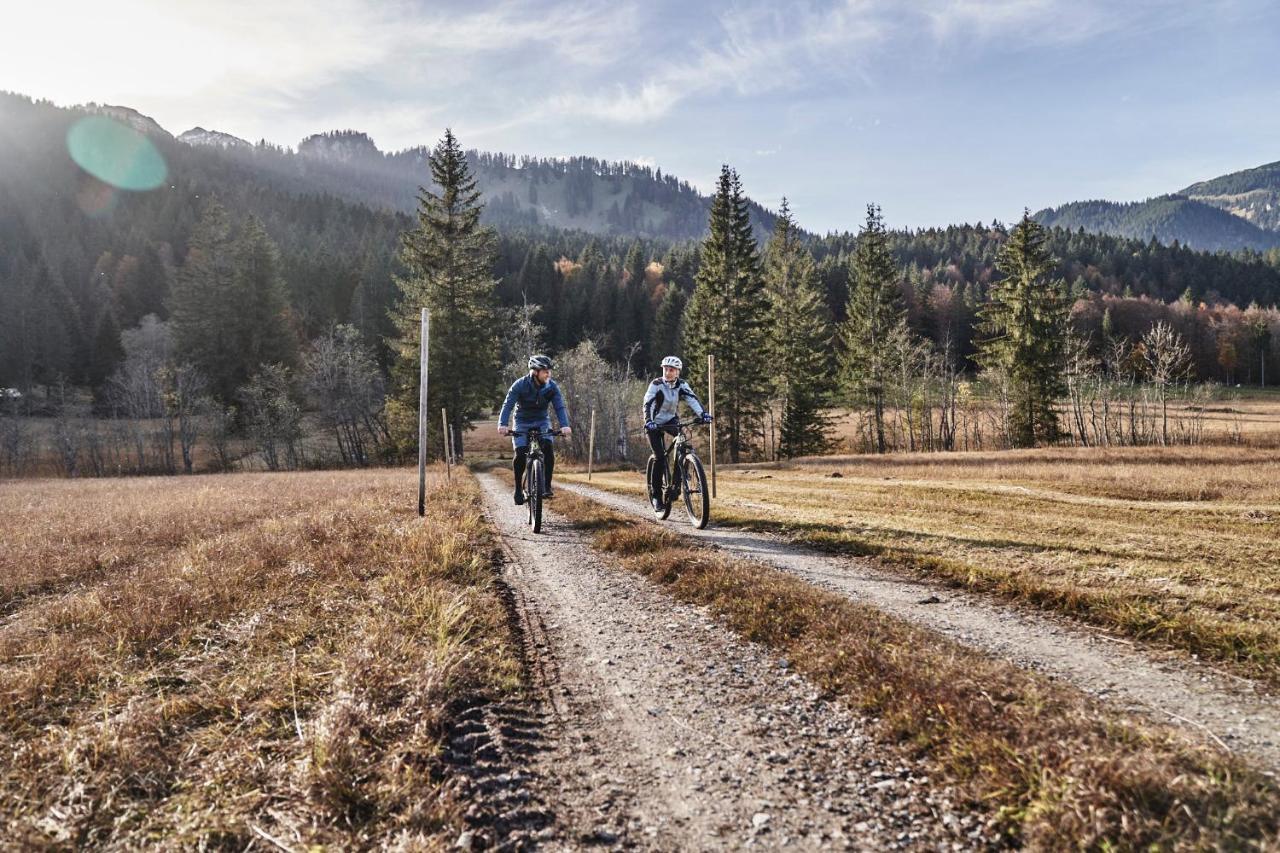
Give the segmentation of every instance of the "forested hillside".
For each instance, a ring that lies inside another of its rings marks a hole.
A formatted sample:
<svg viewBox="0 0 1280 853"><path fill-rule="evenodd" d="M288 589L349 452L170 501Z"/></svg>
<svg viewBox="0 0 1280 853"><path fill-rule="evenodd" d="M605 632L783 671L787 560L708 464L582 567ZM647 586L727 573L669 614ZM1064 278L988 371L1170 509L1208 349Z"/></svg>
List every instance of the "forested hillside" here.
<svg viewBox="0 0 1280 853"><path fill-rule="evenodd" d="M196 226L215 199L227 213L229 241L246 240L239 250L274 258L284 298L283 325L299 350L338 324L350 324L386 367L399 240L413 219L388 207L405 207L428 176L418 154L382 155L357 134L313 136L297 154L261 145L248 147L204 133L203 145L180 142L134 114L116 115L147 132L168 169L159 188L134 192L113 189L79 168L66 149L68 130L85 112L0 94L0 386L28 389L64 381L97 389L121 362L120 336L150 313L162 320L171 316ZM700 262L698 242L650 236L644 227L608 235L518 221L532 188L566 212L575 197L579 222L588 214L572 176L591 174L592 211L613 210L605 187L621 187L619 216L640 193L645 218L659 210L697 234L706 228L705 199L671 176L586 160L563 163L470 153L478 177L504 175L524 181L516 209L503 200L517 189L484 195L489 223L499 222L495 264L504 360L515 359L522 344L508 332L523 313L526 332L552 353L594 339L605 358L643 374L680 343L682 317ZM1057 273L1078 297L1147 304L1168 303L1187 295L1190 303L1273 304L1280 300L1280 254L1233 256L1057 229L1050 232ZM977 224L909 232L889 230L890 249L904 269L903 291L911 325L938 343L949 338L958 354L972 353L973 314L986 298L997 250L1008 236L1004 226ZM813 252L823 293L837 323L844 317L855 236L803 237ZM756 234L769 218L749 203ZM246 224L258 219L269 247ZM885 199L885 219L892 226L892 199ZM856 222L857 203L850 201L850 222ZM1206 375L1228 375L1209 364ZM350 196L367 192L363 204Z"/></svg>
<svg viewBox="0 0 1280 853"><path fill-rule="evenodd" d="M1035 217L1044 225L1072 230L1080 229L1140 240L1154 239L1165 244L1179 243L1199 250L1236 252L1243 249L1264 250L1280 246L1280 233L1273 233L1207 199L1191 198L1184 195L1168 195L1140 202L1120 203L1105 201L1076 202L1038 212Z"/></svg>
<svg viewBox="0 0 1280 853"><path fill-rule="evenodd" d="M1182 190L1180 194L1217 207L1267 230L1280 232L1280 161L1196 183Z"/></svg>
<svg viewBox="0 0 1280 853"><path fill-rule="evenodd" d="M469 157L487 203L483 221L501 229L544 227L585 231L600 235L630 235L671 240L694 240L704 236L710 201L688 183L652 167L626 162L608 162L589 157L558 159L523 157L510 154L470 151ZM193 129L180 137L194 144L211 147L218 154L293 192L324 192L373 207L408 213L413 212L429 148L417 147L394 153L383 153L365 133L351 130L316 134L301 141L296 153L264 143L254 145L216 132ZM771 230L775 215L753 202L753 226L761 239Z"/></svg>

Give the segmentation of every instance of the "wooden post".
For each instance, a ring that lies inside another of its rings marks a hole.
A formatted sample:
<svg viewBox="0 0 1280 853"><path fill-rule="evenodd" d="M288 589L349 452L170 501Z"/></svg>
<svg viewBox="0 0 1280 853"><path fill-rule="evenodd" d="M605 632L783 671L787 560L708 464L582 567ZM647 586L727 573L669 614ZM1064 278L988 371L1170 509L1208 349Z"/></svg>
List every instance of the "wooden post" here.
<svg viewBox="0 0 1280 853"><path fill-rule="evenodd" d="M419 409L419 482L418 513L420 517L425 516L425 481L427 421L428 372L429 312L424 306L421 310L420 329L420 386Z"/></svg>
<svg viewBox="0 0 1280 853"><path fill-rule="evenodd" d="M595 426L595 411L592 407L590 414L589 441L588 464L588 479L590 482L592 475L594 452Z"/></svg>
<svg viewBox="0 0 1280 853"><path fill-rule="evenodd" d="M447 416L447 408L442 408L442 437L443 451L446 468L447 479L451 479L452 445Z"/></svg>
<svg viewBox="0 0 1280 853"><path fill-rule="evenodd" d="M451 428L447 427L446 432L448 442L447 447L448 458L452 466L458 465L458 457L456 451L456 438L453 434Z"/></svg>
<svg viewBox="0 0 1280 853"><path fill-rule="evenodd" d="M716 435L718 422L713 420L710 431L711 490L712 498L716 497L717 491ZM715 354L708 354L708 363L709 403L710 410L714 417L717 413L715 406Z"/></svg>

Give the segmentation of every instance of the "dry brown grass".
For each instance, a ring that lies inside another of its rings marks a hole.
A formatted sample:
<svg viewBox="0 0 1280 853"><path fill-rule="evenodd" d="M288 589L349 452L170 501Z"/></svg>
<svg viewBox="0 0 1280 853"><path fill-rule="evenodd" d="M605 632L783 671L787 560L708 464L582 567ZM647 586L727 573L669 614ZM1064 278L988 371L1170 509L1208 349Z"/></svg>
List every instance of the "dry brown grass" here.
<svg viewBox="0 0 1280 853"><path fill-rule="evenodd" d="M1170 402L1168 415L1170 425L1181 424L1188 427L1197 420L1202 421L1202 441L1206 444L1246 444L1251 446L1273 448L1280 447L1280 394L1272 389L1247 388L1241 389L1220 389L1219 399L1200 403L1178 400ZM865 451L867 434L860 426L863 419L855 410L832 410L834 450L843 453L855 453ZM996 405L980 402L970 402L966 420L961 420L972 430L975 423L980 424L983 438L989 444L982 446L966 443L976 441L972 434L966 437L963 430L957 438L957 450L984 450L996 436L995 424L1000 422ZM887 416L900 433L905 433L904 412L899 409L888 409ZM1064 429L1069 427L1065 420L1069 407L1063 404ZM908 447L905 435L900 435L901 447Z"/></svg>
<svg viewBox="0 0 1280 853"><path fill-rule="evenodd" d="M1239 762L1189 743L1178 733L1110 714L1080 693L979 654L909 624L756 563L726 558L710 548L692 547L676 535L563 491L555 507L593 535L596 548L616 554L624 565L665 586L677 599L705 606L741 635L784 652L800 672L876 719L884 739L935 763L938 780L956 784L969 793L975 806L989 812L1010 841L1038 849L1245 849L1273 847L1280 842L1275 817L1280 811L1280 790L1273 781Z"/></svg>
<svg viewBox="0 0 1280 853"><path fill-rule="evenodd" d="M457 822L457 808L443 787L438 749L452 702L511 689L519 676L489 560L494 546L473 479L456 476L449 489L433 471L428 525L415 516L413 472L387 471L7 484L0 498L0 536L17 554L5 568L7 613L0 624L0 819L9 842L25 846L192 846L245 847L272 839L294 846L436 846Z"/></svg>
<svg viewBox="0 0 1280 853"><path fill-rule="evenodd" d="M1280 460L1273 452L1243 447L1064 449L975 453L838 457L721 471L712 516L718 523L776 531L832 552L864 555L969 588L999 594L1063 612L1128 635L1221 662L1273 685L1280 685ZM640 475L612 473L594 476L593 484L638 495L642 487Z"/></svg>

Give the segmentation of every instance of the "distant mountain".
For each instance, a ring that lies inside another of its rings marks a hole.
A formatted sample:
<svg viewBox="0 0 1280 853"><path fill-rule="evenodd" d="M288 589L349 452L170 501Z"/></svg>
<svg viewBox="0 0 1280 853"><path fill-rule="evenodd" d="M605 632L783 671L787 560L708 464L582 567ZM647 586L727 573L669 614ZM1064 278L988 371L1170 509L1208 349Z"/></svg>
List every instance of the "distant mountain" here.
<svg viewBox="0 0 1280 853"><path fill-rule="evenodd" d="M1216 251L1262 250L1280 246L1280 233L1268 231L1217 206L1181 195L1168 195L1140 202L1120 203L1098 200L1072 203L1038 212L1034 217L1045 226L1100 233L1146 241L1152 238L1167 245L1177 242L1199 250Z"/></svg>
<svg viewBox="0 0 1280 853"><path fill-rule="evenodd" d="M1221 209L1266 230L1280 232L1280 161L1196 183L1182 190L1180 194Z"/></svg>
<svg viewBox="0 0 1280 853"><path fill-rule="evenodd" d="M584 157L540 158L471 150L468 154L486 203L484 218L488 224L505 229L553 228L583 231L594 234L675 240L700 239L706 232L711 200L687 182L649 166ZM243 166L259 172L295 192L323 192L371 206L406 213L416 210L419 186L430 182L427 163L430 148L423 146L392 153L382 152L368 135L351 129L312 135L301 141L296 153L271 145L224 147L221 153ZM756 235L763 241L771 233L776 215L755 202L750 203Z"/></svg>
<svg viewBox="0 0 1280 853"><path fill-rule="evenodd" d="M1167 244L1175 241L1196 249L1212 251L1266 250L1280 246L1280 161L1193 184L1175 193L1137 202L1083 201L1043 210L1035 215L1042 224L1144 240L1154 239Z"/></svg>
<svg viewBox="0 0 1280 853"><path fill-rule="evenodd" d="M299 143L297 151L300 156L319 160L349 164L378 164L382 159L382 153L366 133L350 130L311 135Z"/></svg>
<svg viewBox="0 0 1280 853"><path fill-rule="evenodd" d="M140 132L165 138L173 138L171 134L152 118L143 114L132 108L121 106L91 103L80 106L81 111L107 116L128 125Z"/></svg>
<svg viewBox="0 0 1280 853"><path fill-rule="evenodd" d="M586 232L590 234L674 241L697 240L706 235L711 199L687 182L651 166L586 157L544 158L472 150L467 151L485 201L484 222L500 229L538 230L545 228ZM430 148L424 145L392 153L382 152L368 134L354 130L338 130L306 136L294 151L265 142L253 143L227 133L196 126L175 137L153 119L128 107L90 104L72 109L107 115L155 138L177 141L230 161L227 165L249 173L280 191L298 195L323 193L378 209L411 214L416 210L419 187L431 183L427 163ZM763 243L771 233L777 216L756 202L749 202L756 237Z"/></svg>
<svg viewBox="0 0 1280 853"><path fill-rule="evenodd" d="M254 147L249 142L233 135L218 131L208 130L198 126L180 134L177 138L181 142L194 146L206 146L222 148L241 148L248 149Z"/></svg>

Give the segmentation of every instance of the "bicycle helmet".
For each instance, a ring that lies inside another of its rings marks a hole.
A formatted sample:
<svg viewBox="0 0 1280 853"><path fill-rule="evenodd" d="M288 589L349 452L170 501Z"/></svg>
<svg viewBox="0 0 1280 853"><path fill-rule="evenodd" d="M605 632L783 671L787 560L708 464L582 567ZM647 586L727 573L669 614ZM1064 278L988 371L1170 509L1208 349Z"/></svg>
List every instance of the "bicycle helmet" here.
<svg viewBox="0 0 1280 853"><path fill-rule="evenodd" d="M532 371L545 369L548 370L552 369L552 363L549 357L540 354L530 355L528 362L528 369Z"/></svg>
<svg viewBox="0 0 1280 853"><path fill-rule="evenodd" d="M673 367L678 370L683 370L683 364L681 359L675 356L667 356L662 360L661 365L663 367Z"/></svg>

